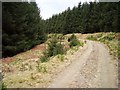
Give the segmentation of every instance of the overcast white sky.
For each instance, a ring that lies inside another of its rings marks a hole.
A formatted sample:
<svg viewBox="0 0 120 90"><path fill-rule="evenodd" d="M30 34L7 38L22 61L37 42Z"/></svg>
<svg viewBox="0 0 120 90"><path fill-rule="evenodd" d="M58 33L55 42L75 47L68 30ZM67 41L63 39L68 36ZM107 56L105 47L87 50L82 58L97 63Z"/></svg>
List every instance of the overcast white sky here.
<svg viewBox="0 0 120 90"><path fill-rule="evenodd" d="M78 5L79 1L80 2L82 3L88 1L86 2L91 1L95 1L93 0L36 0L36 2L41 11L40 14L41 15L43 19L47 19L53 15L53 14L57 14L67 9L68 7L73 8L73 7Z"/></svg>

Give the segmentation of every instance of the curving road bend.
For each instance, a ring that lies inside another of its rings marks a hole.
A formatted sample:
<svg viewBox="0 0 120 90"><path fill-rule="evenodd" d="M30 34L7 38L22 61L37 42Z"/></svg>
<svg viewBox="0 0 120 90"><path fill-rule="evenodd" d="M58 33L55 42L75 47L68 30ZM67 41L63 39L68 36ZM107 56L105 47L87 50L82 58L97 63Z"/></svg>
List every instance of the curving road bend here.
<svg viewBox="0 0 120 90"><path fill-rule="evenodd" d="M58 74L56 78L54 78L50 85L49 84L48 88L118 88L118 83L117 79L118 75L117 70L116 60L113 60L109 53L108 49L106 48L104 44L97 42L91 41L87 41L86 43L86 47L87 46L85 50L79 53L78 52L78 57L67 67L61 72Z"/></svg>

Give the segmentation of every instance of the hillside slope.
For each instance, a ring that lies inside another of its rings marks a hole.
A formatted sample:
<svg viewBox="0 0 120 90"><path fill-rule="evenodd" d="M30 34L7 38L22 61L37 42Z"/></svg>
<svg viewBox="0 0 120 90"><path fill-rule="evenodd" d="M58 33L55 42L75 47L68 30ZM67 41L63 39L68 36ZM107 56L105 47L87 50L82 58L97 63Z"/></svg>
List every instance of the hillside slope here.
<svg viewBox="0 0 120 90"><path fill-rule="evenodd" d="M45 87L52 88L62 88L67 87L76 88L74 87L81 88L96 88L94 87L101 88L117 88L118 86L118 77L117 79L118 73L117 74L118 68L118 62L117 58L114 58L113 54L110 53L110 50L114 50L114 53L118 51L116 47L117 47L117 42L119 41L115 38L113 38L117 35L113 33L104 33L86 34L81 34L79 33L75 34L80 41L85 42L83 46L78 46L73 48L69 48L66 54L62 55L51 56L49 61L43 63L39 63L39 62L40 58L40 57L46 48L46 43L39 45L32 49L26 52L21 53L13 57L7 58L3 58L3 63L1 65L4 76L3 81L8 88L24 88L29 87L34 88L32 87L39 88L47 88ZM70 44L67 40L71 35L72 34L68 34L66 35L65 35L62 43L67 46ZM105 40L105 42L109 42L109 46L114 49L109 49L105 44L98 42L97 42L99 40ZM95 41L87 40L85 39L90 37L90 40L93 35L92 39L97 37L97 41ZM110 41L108 41L109 39L110 37ZM51 37L52 35L48 36ZM39 65L39 67L38 68L38 63ZM107 37L109 38L104 38ZM115 54L116 57L116 53Z"/></svg>

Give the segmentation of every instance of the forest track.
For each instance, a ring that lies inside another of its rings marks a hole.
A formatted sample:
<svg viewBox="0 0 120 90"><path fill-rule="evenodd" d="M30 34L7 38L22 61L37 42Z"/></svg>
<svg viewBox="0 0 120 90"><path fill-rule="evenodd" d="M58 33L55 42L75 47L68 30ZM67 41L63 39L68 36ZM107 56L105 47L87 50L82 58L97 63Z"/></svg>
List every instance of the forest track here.
<svg viewBox="0 0 120 90"><path fill-rule="evenodd" d="M81 52L83 53L78 53L79 57L75 60L67 67L61 72L58 74L56 78L54 78L50 85L49 84L48 88L117 88L118 86L117 75L118 77L117 68L116 60L113 60L110 54L109 55L109 51L104 44L98 42L92 41L87 41L86 46L87 44L87 49Z"/></svg>

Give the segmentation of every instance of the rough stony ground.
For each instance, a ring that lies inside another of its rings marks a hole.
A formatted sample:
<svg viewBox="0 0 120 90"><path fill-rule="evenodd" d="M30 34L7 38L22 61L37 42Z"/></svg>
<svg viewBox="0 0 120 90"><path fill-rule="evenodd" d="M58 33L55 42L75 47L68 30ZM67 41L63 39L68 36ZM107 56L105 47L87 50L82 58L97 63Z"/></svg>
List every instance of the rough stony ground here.
<svg viewBox="0 0 120 90"><path fill-rule="evenodd" d="M69 88L67 87L74 88L117 88L118 86L117 75L118 77L117 68L117 60L113 60L113 59L109 54L109 52L105 45L97 42L91 41L87 41L87 46L85 50L80 53L78 53L74 61L61 72L58 74L56 76L48 87L49 88Z"/></svg>

